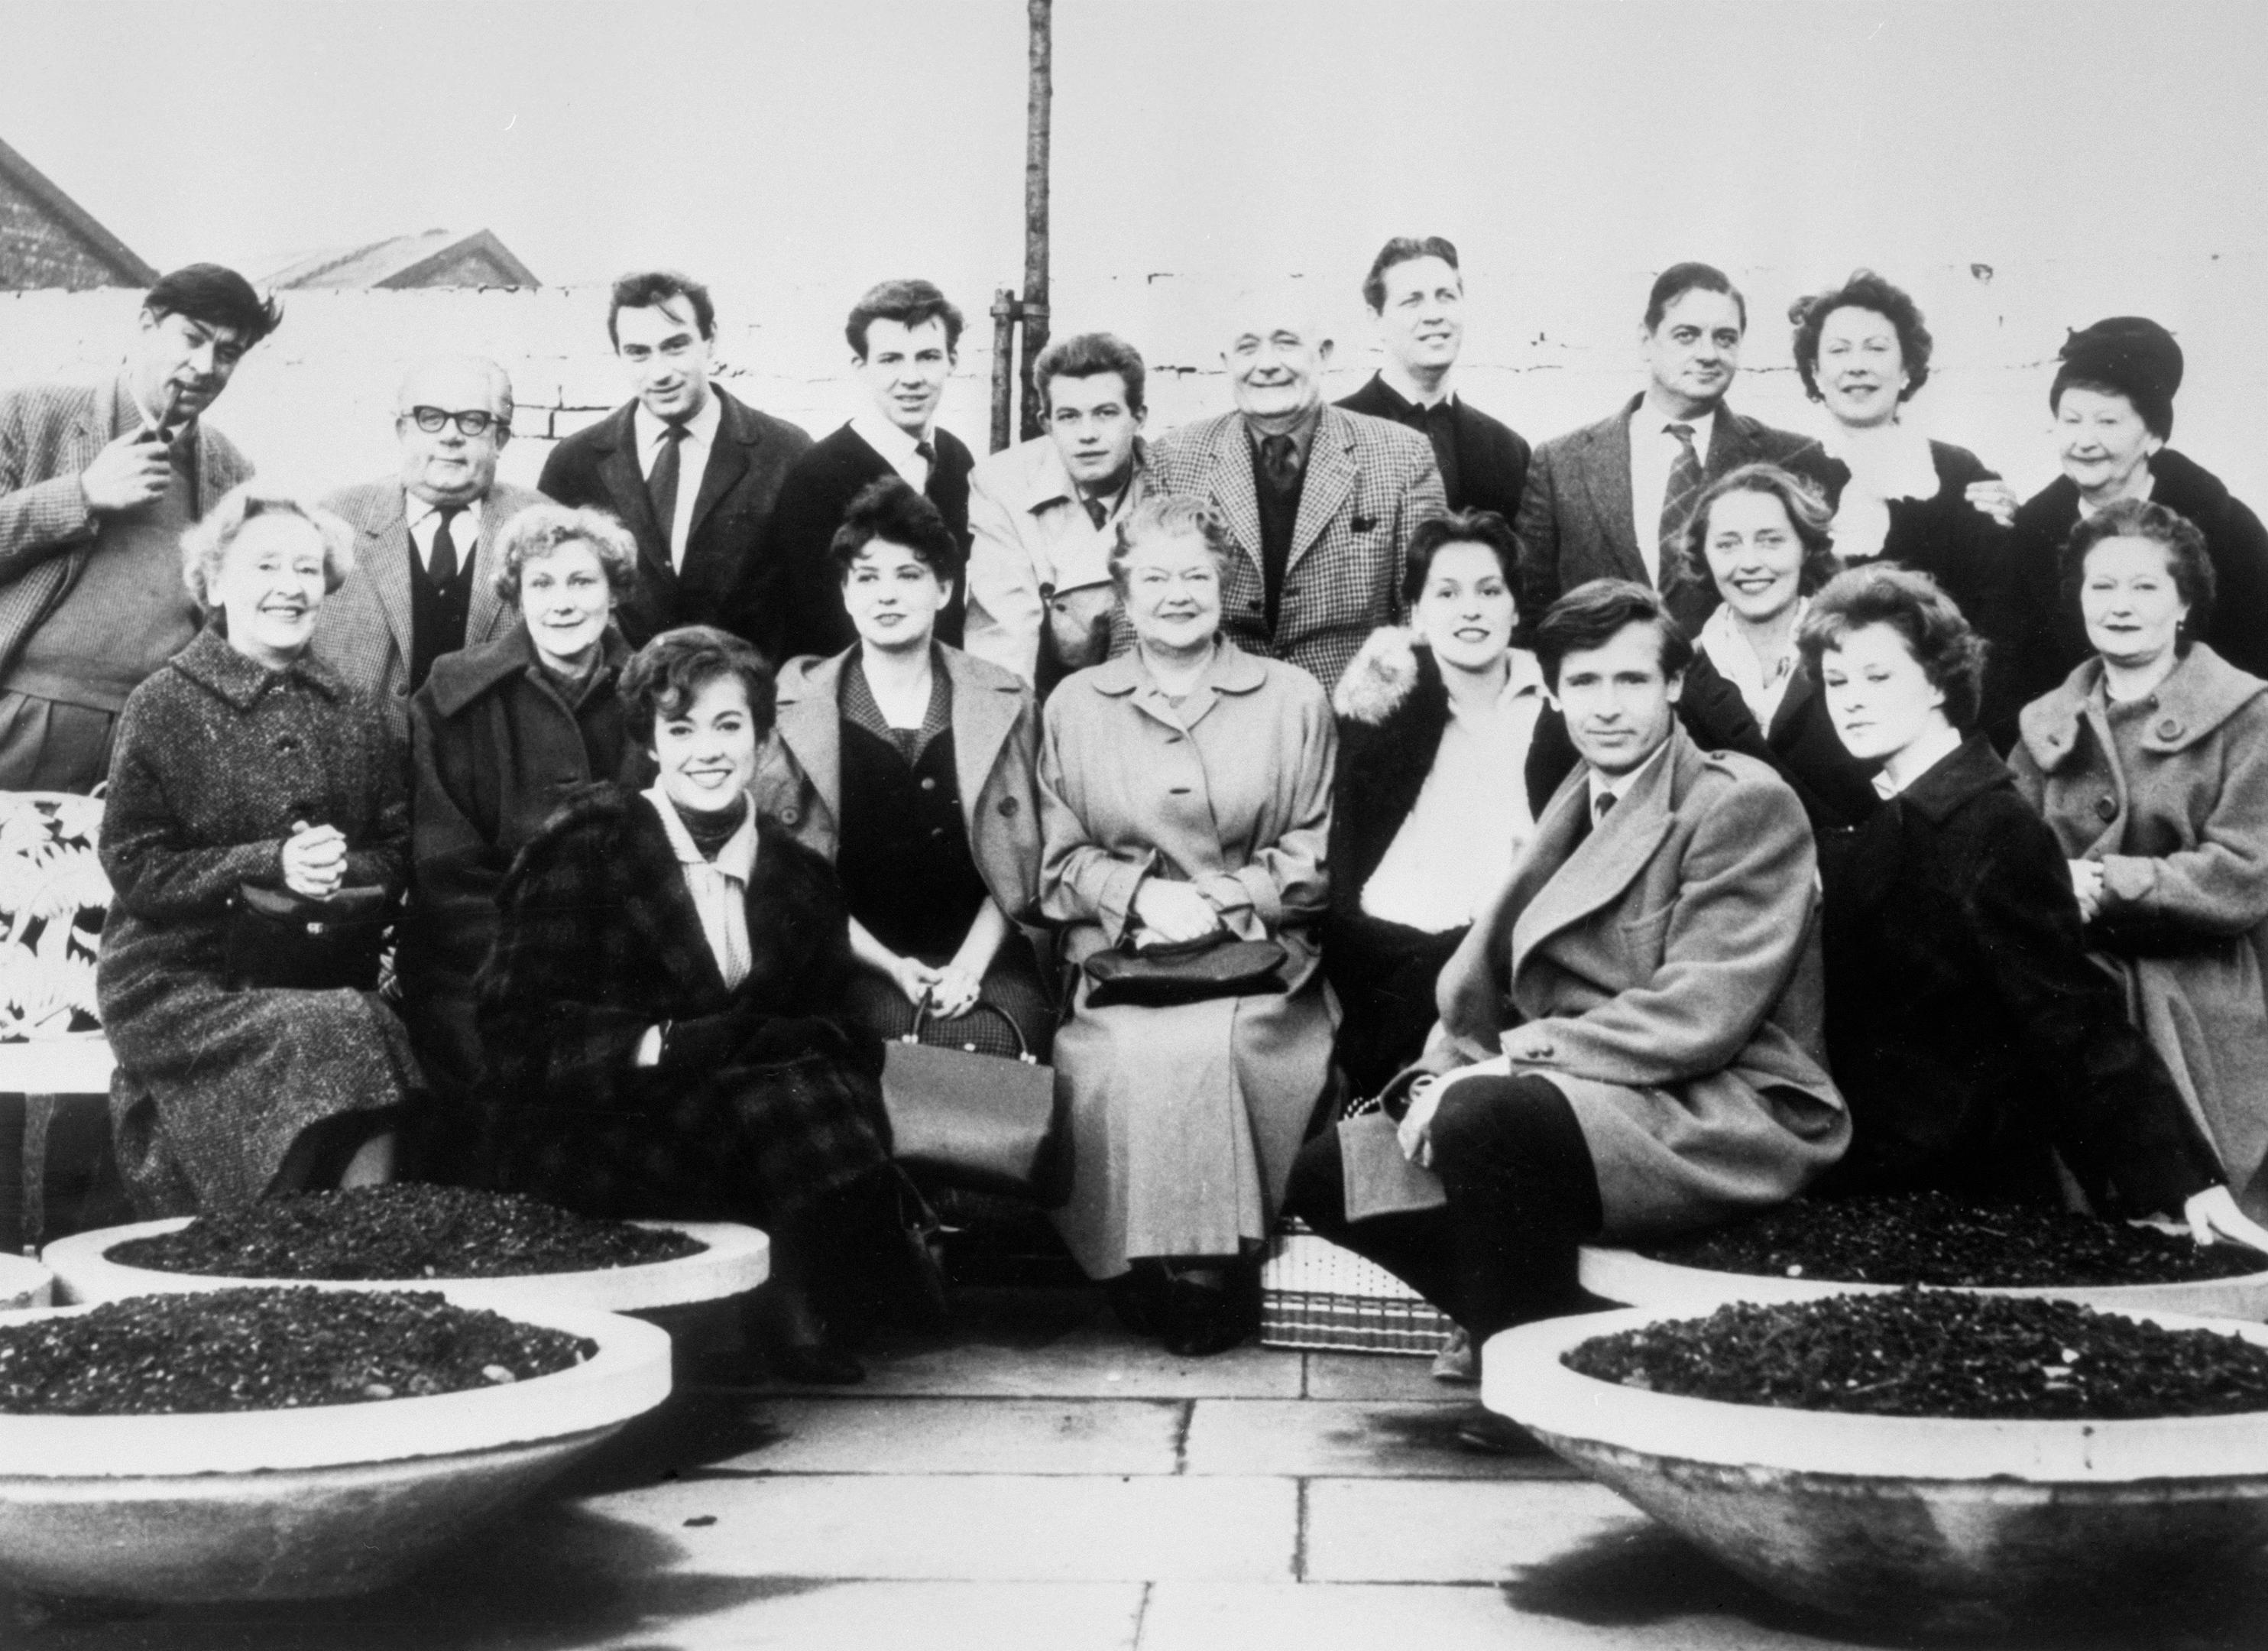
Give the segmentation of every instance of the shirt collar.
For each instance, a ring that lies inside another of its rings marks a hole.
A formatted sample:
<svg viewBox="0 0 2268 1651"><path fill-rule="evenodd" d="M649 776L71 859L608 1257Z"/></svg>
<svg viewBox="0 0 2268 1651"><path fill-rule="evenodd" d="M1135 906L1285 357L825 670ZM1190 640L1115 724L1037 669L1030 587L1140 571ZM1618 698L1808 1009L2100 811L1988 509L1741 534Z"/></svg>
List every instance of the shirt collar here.
<svg viewBox="0 0 2268 1651"><path fill-rule="evenodd" d="M405 522L410 532L423 542L429 530L429 525L439 513L442 507L404 489ZM478 536L481 517L481 500L475 500L456 507L457 512L452 522L452 539L469 542Z"/></svg>
<svg viewBox="0 0 2268 1651"><path fill-rule="evenodd" d="M1870 781L1878 795L1886 800L1894 798L1938 765L1942 760L1962 746L1962 735L1948 725L1941 727L1892 757Z"/></svg>
<svg viewBox="0 0 2268 1651"><path fill-rule="evenodd" d="M1418 409L1454 406L1458 397L1452 384L1432 402L1420 402L1405 394L1381 369L1377 375L1377 382L1389 401L1397 416Z"/></svg>
<svg viewBox="0 0 2268 1651"><path fill-rule="evenodd" d="M1503 711L1527 697L1542 697L1547 689L1540 665L1533 652L1514 647L1507 652L1507 678L1489 707L1490 711ZM1453 717L1464 715L1453 697L1450 701L1450 711Z"/></svg>
<svg viewBox="0 0 2268 1651"><path fill-rule="evenodd" d="M1612 796L1618 803L1662 758L1672 741L1666 737L1661 744L1637 767L1619 776L1609 778L1594 767L1590 769L1587 775L1592 811L1595 816L1601 796Z"/></svg>
<svg viewBox="0 0 2268 1651"><path fill-rule="evenodd" d="M1052 437L1043 436L1035 439L1046 442L1046 477L1027 507L1034 514L1055 505L1079 504L1083 497ZM1129 471L1107 501L1114 517L1134 500L1137 480L1148 471L1149 453L1145 438L1136 436Z"/></svg>
<svg viewBox="0 0 2268 1651"><path fill-rule="evenodd" d="M1713 409L1705 414L1674 418L1661 413L1643 398L1634 416L1636 429L1664 439L1675 439L1668 432L1671 424L1684 424L1691 428L1697 453L1705 464L1713 431L1714 421L1719 409Z"/></svg>
<svg viewBox="0 0 2268 1651"><path fill-rule="evenodd" d="M1303 470L1322 419L1323 408L1319 400L1302 417L1298 424L1287 432L1292 438ZM1263 436L1248 418L1243 424L1254 453L1257 453Z"/></svg>
<svg viewBox="0 0 2268 1651"><path fill-rule="evenodd" d="M909 468L924 464L917 450L918 441L927 440L935 450L934 427L919 438L909 434L892 422L870 410L858 413L849 421L851 428L895 468L903 472Z"/></svg>
<svg viewBox="0 0 2268 1651"><path fill-rule="evenodd" d="M711 866L745 887L752 875L757 848L756 811L752 801L735 832L719 850L712 862L702 854L659 780L642 793L656 810L679 863L691 866Z"/></svg>
<svg viewBox="0 0 2268 1651"><path fill-rule="evenodd" d="M703 445L712 445L721 419L719 398L713 387L706 396L702 408L685 423L688 439ZM667 423L649 411L642 402L636 404L633 417L637 439L641 454L651 450L663 439Z"/></svg>

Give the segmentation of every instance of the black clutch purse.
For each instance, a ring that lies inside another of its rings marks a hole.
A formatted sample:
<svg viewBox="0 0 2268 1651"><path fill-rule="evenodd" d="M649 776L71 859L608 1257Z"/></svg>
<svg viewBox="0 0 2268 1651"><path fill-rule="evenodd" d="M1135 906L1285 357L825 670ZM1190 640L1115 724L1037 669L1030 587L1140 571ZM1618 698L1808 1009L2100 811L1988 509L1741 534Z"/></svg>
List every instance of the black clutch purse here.
<svg viewBox="0 0 2268 1651"><path fill-rule="evenodd" d="M371 990L375 988L393 903L386 890L378 887L347 888L325 897L306 896L290 890L242 884L232 898L225 968L232 989Z"/></svg>
<svg viewBox="0 0 2268 1651"><path fill-rule="evenodd" d="M1285 990L1280 970L1289 956L1281 944L1272 940L1241 940L1221 931L1197 940L1138 951L1115 949L1098 951L1086 957L1082 966L1092 984L1086 1001L1096 1006L1123 1004L1164 1006Z"/></svg>

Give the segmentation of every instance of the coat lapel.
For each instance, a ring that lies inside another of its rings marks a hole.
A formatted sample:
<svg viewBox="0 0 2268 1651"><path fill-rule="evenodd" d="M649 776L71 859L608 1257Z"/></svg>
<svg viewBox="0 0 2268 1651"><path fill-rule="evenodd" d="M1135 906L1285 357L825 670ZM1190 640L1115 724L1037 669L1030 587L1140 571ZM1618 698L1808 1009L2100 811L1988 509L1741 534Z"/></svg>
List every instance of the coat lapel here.
<svg viewBox="0 0 2268 1651"><path fill-rule="evenodd" d="M1672 828L1671 800L1676 767L1688 753L1683 736L1673 729L1669 748L1595 829L1578 843L1514 922L1511 949L1513 977L1539 945L1618 899L1649 862ZM1589 806L1589 787L1580 769L1549 811L1560 840L1572 835Z"/></svg>
<svg viewBox="0 0 2268 1651"><path fill-rule="evenodd" d="M402 661L413 657L410 560L416 555L407 527L405 497L399 486L387 490L379 519L363 526L364 548L360 565L369 570L371 585Z"/></svg>
<svg viewBox="0 0 2268 1651"><path fill-rule="evenodd" d="M841 762L840 683L848 652L807 663L799 673L783 676L778 688L776 728L779 738L836 822L841 818L840 775Z"/></svg>
<svg viewBox="0 0 2268 1651"><path fill-rule="evenodd" d="M1818 690L1810 673L1800 661L1792 672L1766 735L1768 742L1776 746L1786 739L1805 704Z"/></svg>
<svg viewBox="0 0 2268 1651"><path fill-rule="evenodd" d="M1022 704L1020 682L998 687L978 680L966 655L950 648L942 652L953 692L952 723L957 783L972 842L976 832L976 809L1001 750Z"/></svg>
<svg viewBox="0 0 2268 1651"><path fill-rule="evenodd" d="M645 480L638 461L634 417L637 404L634 401L610 418L607 433L607 449L597 468L615 510L637 541L641 567L666 589L674 589L677 575L670 561L666 532L657 524Z"/></svg>
<svg viewBox="0 0 2268 1651"><path fill-rule="evenodd" d="M1580 467L1595 519L1604 525L1607 540L1623 576L1645 585L1649 582L1636 537L1633 520L1631 420L1642 398L1634 399L1619 416L1593 426L1586 434L1580 457Z"/></svg>
<svg viewBox="0 0 2268 1651"><path fill-rule="evenodd" d="M1703 466L1705 478L1713 480L1761 456L1758 446L1745 423L1727 404L1720 402L1712 429L1711 443Z"/></svg>
<svg viewBox="0 0 2268 1651"><path fill-rule="evenodd" d="M497 592L494 575L498 565L496 548L511 517L496 488L492 487L481 504L480 554L476 556L465 635L468 645L488 640L495 634L503 602Z"/></svg>
<svg viewBox="0 0 2268 1651"><path fill-rule="evenodd" d="M688 557L707 517L720 501L746 475L750 465L748 449L759 438L752 424L740 416L738 404L718 390L720 418L696 497L688 531Z"/></svg>
<svg viewBox="0 0 2268 1651"><path fill-rule="evenodd" d="M1256 574L1260 566L1261 528L1251 456L1240 415L1232 414L1218 422L1209 461L1211 498L1222 512L1237 544L1247 549Z"/></svg>
<svg viewBox="0 0 2268 1651"><path fill-rule="evenodd" d="M1316 542L1355 485L1359 471L1353 453L1353 429L1351 419L1338 409L1326 406L1312 442L1287 567L1294 567Z"/></svg>

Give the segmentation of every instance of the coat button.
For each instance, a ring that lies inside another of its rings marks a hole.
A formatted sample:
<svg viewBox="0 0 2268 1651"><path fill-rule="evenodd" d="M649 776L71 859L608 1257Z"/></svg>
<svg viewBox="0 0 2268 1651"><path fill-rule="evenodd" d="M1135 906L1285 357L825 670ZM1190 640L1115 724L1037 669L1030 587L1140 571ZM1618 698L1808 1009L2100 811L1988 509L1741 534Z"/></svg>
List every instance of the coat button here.
<svg viewBox="0 0 2268 1651"><path fill-rule="evenodd" d="M777 817L782 825L792 828L799 823L801 814L800 810L792 805L778 810Z"/></svg>
<svg viewBox="0 0 2268 1651"><path fill-rule="evenodd" d="M2105 796L2099 799L2094 807L2098 818L2107 823L2114 820L2118 813L2118 806L2114 797Z"/></svg>
<svg viewBox="0 0 2268 1651"><path fill-rule="evenodd" d="M1252 599L1248 604L1249 611L1256 613L1263 612L1264 606L1263 600L1259 599Z"/></svg>
<svg viewBox="0 0 2268 1651"><path fill-rule="evenodd" d="M933 778L925 778L919 782L919 788L925 792L933 792L936 788L937 782Z"/></svg>
<svg viewBox="0 0 2268 1651"><path fill-rule="evenodd" d="M1019 813L1019 800L1012 797L1001 799L998 806L998 813L1005 818L1012 818Z"/></svg>
<svg viewBox="0 0 2268 1651"><path fill-rule="evenodd" d="M2160 720L2156 726L2156 732L2161 738L2169 740L2176 737L2181 733L2183 726L2177 719L2168 717Z"/></svg>

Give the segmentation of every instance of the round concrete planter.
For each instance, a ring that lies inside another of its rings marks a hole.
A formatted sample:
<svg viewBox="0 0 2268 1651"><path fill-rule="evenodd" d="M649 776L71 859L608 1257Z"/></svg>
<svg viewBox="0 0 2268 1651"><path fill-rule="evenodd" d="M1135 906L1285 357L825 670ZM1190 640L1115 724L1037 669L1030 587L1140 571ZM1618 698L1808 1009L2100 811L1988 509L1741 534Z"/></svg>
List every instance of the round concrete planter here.
<svg viewBox="0 0 2268 1651"><path fill-rule="evenodd" d="M1864 1416L1733 1404L1647 1392L1580 1375L1559 1360L1577 1343L1685 1314L1638 1309L1543 1321L1493 1337L1484 1351L1484 1403L1536 1433L1556 1453L1773 1594L1819 1610L1932 1633L2000 1633L2036 1623L2126 1613L2250 1552L2268 1537L2268 1413L2136 1421L1968 1420ZM2168 1327L2214 1329L2268 1345L2268 1330L2254 1323L2137 1312Z"/></svg>
<svg viewBox="0 0 2268 1651"><path fill-rule="evenodd" d="M0 1315L48 1306L54 1295L54 1277L46 1266L26 1258L0 1254Z"/></svg>
<svg viewBox="0 0 2268 1651"><path fill-rule="evenodd" d="M124 1265L107 1259L112 1247L130 1240L170 1232L187 1225L188 1218L175 1218L83 1233L47 1245L40 1260L55 1273L59 1299L71 1302L99 1302L144 1294L180 1294L266 1285L297 1286L338 1290L415 1289L436 1291L460 1306L487 1308L523 1317L523 1309L639 1311L708 1301L754 1289L769 1276L769 1240L760 1230L733 1223L642 1221L633 1225L685 1232L708 1247L696 1255L663 1262L576 1272L491 1278L328 1280L261 1279L179 1273Z"/></svg>
<svg viewBox="0 0 2268 1651"><path fill-rule="evenodd" d="M1675 1308L1703 1314L1734 1301L1771 1304L1815 1300L1838 1294L1882 1294L1902 1286L1711 1271L1657 1261L1626 1249L1586 1245L1580 1257L1580 1279L1584 1288L1607 1300L1632 1306ZM2156 1285L1982 1287L1974 1294L2068 1300L2103 1309L2140 1313L2165 1312L2255 1321L2268 1319L2268 1270L2232 1278Z"/></svg>
<svg viewBox="0 0 2268 1651"><path fill-rule="evenodd" d="M563 1373L475 1391L339 1406L215 1414L95 1417L0 1415L0 1582L49 1594L171 1602L321 1597L368 1592L398 1581L485 1520L517 1502L670 1392L670 1340L656 1327L614 1314L515 1308L514 1319L563 1330L599 1343L596 1356Z"/></svg>

